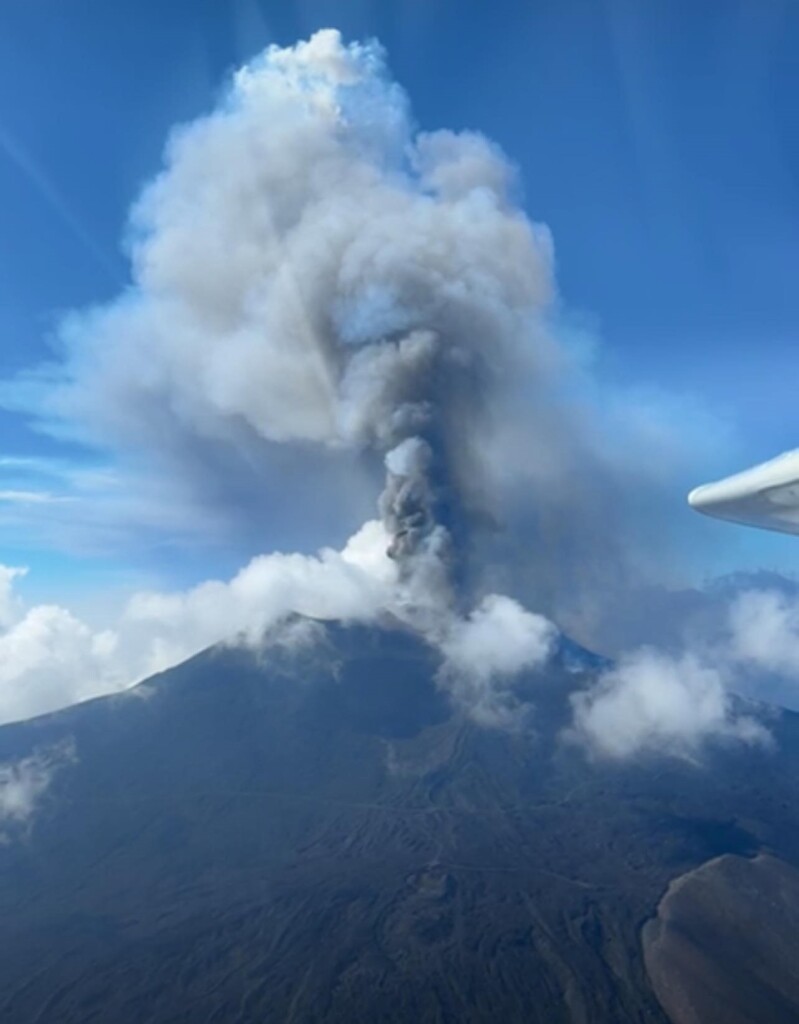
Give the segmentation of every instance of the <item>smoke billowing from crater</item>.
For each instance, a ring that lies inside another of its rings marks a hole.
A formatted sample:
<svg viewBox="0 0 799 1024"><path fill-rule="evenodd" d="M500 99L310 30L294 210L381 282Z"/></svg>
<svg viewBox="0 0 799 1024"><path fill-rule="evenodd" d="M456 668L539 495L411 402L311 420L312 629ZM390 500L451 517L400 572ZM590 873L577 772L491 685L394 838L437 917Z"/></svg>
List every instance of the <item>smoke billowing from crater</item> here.
<svg viewBox="0 0 799 1024"><path fill-rule="evenodd" d="M351 454L374 468L385 459L387 479L378 505L405 580L419 575L443 597L455 572L462 587L476 523L496 515L491 481L492 429L489 412L519 373L549 391L558 353L541 328L541 317L553 295L550 236L512 204L513 172L500 152L477 134L415 133L405 96L387 76L378 44L344 46L337 32L324 31L290 49L272 48L237 74L217 112L175 132L168 146L166 168L143 195L132 213L134 288L113 305L73 319L66 329L72 355L48 395L48 408L65 428L90 441L181 455L219 444L246 459L253 447L266 453L277 445L293 445L299 456L311 446Z"/></svg>
<svg viewBox="0 0 799 1024"><path fill-rule="evenodd" d="M555 630L546 618L495 592L504 589L570 626L612 599L647 546L650 516L636 516L626 496L634 492L638 503L663 484L662 467L681 459L679 437L639 404L601 400L579 354L552 328L556 310L552 245L548 229L531 222L516 201L515 171L498 148L476 133L417 132L403 91L389 78L379 44L346 44L330 29L287 49L272 47L237 73L217 110L172 133L161 174L147 187L131 214L132 287L110 305L69 317L60 331L66 358L28 379L25 393L38 416L59 433L140 461L144 452L171 488L179 480L202 502L245 511L261 532L276 504L303 512L297 494L329 508L357 474L370 478L380 519L367 522L340 552L323 549L318 556L258 556L228 583L210 581L181 595L134 595L119 626L98 645L82 623L70 622L79 655L99 664L99 689L123 685L110 665L121 650L132 650L131 674L173 661L237 631L252 639L288 612L365 620L385 610L424 632L445 657L440 681L484 723L509 725L519 711L509 679L546 661ZM309 489L303 479L321 455L335 464L337 472ZM12 628L31 634L30 613Z"/></svg>

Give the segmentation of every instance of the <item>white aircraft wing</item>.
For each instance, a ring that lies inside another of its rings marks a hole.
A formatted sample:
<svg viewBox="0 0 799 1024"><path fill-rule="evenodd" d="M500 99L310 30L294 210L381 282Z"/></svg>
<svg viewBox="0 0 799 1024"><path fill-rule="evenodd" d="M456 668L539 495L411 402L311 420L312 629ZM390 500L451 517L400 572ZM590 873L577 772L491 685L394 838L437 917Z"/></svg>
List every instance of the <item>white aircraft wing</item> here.
<svg viewBox="0 0 799 1024"><path fill-rule="evenodd" d="M738 523L786 533L799 534L799 449L786 453L772 460L716 482L697 487L688 496L689 504L698 511L708 515Z"/></svg>

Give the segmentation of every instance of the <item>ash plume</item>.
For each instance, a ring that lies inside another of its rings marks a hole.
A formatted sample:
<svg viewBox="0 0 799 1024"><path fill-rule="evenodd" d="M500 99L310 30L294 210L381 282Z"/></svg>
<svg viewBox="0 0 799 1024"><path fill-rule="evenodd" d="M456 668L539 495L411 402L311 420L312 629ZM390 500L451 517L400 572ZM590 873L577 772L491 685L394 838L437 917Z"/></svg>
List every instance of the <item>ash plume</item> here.
<svg viewBox="0 0 799 1024"><path fill-rule="evenodd" d="M515 170L500 150L478 133L416 130L404 92L391 80L377 42L344 44L338 31L324 30L290 48L271 47L236 73L214 111L172 132L161 171L132 210L128 242L133 281L109 304L68 316L59 328L59 360L5 386L3 401L34 414L40 427L110 453L134 490L144 478L179 509L191 507L248 521L248 555L264 549L264 535L280 512L327 528L345 504L352 537L338 550L256 556L229 580L209 580L179 594L134 593L114 628L95 630L60 607L36 606L17 618L11 604L0 648L27 653L0 670L0 717L9 718L117 689L237 633L253 644L289 614L376 622L384 612L421 631L443 656L439 682L480 721L509 727L525 715L513 687L517 674L544 665L555 643L553 619L587 644L602 636L603 614L621 605L632 574L663 555L663 532L655 508L699 450L686 408L604 389L585 354L559 327L552 238L520 207ZM652 693L650 662L635 662L575 707L582 736L591 737L619 707L640 711L640 692ZM722 685L699 672L692 674L711 695L708 728L732 733ZM678 709L691 704L670 664L656 661L657 676ZM648 712L635 718L641 737L650 737ZM20 681L34 680L35 700L21 693ZM305 552L330 541L314 534ZM686 715L672 715L678 733Z"/></svg>
<svg viewBox="0 0 799 1024"><path fill-rule="evenodd" d="M390 78L378 43L344 44L338 32L329 29L289 48L271 47L236 73L214 112L172 132L162 169L132 210L129 240L133 283L115 302L67 317L60 331L61 359L7 388L4 399L27 405L47 429L111 451L140 478L146 461L173 505L185 507L187 494L209 515L228 516L235 536L247 535L247 553L264 548L265 523L297 519L298 506L317 524L305 550L327 543L332 522L339 540L370 515L376 497L409 602L472 606L491 590L508 590L570 626L592 622L613 587L617 601L634 564L663 542L653 512L637 507L664 488L658 472L675 461L671 439L690 418L682 411L665 425L654 401L626 404L617 396L599 393L583 355L558 332L551 235L518 205L516 171L496 145L474 132L417 132L404 92Z"/></svg>
<svg viewBox="0 0 799 1024"><path fill-rule="evenodd" d="M100 437L122 449L172 455L180 473L207 474L218 487L219 450L251 476L277 446L289 446L301 467L311 448L354 459L374 475L383 462L387 476L378 508L391 537L390 551L409 587L417 577L446 601L464 586L476 523L493 519L489 409L520 371L545 388L553 371L555 346L542 335L533 347L529 342L553 294L549 235L513 204L514 173L499 150L475 133L415 133L404 94L389 78L377 43L345 45L332 29L287 49L272 48L238 72L217 111L173 133L163 173L145 190L132 215L133 288L114 304L72 318L63 331L70 355L65 366L48 371L46 408L59 429L95 444ZM287 473L274 490L291 487Z"/></svg>

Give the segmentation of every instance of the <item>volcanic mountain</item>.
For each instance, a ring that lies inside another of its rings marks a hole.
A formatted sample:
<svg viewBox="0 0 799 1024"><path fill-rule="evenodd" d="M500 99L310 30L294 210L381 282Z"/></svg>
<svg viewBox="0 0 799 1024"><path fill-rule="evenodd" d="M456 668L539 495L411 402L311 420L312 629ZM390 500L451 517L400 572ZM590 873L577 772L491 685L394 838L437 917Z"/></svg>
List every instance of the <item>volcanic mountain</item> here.
<svg viewBox="0 0 799 1024"><path fill-rule="evenodd" d="M480 727L454 708L434 683L440 656L413 634L400 628L304 623L304 643L279 643L259 652L241 647L216 647L128 692L0 729L0 761L50 757L53 777L30 820L7 818L0 847L0 1004L2 1019L19 1024L257 1022L656 1022L785 1021L799 1019L799 991L795 963L799 850L799 718L787 712L773 722L776 750L716 745L697 762L653 757L624 765L590 762L579 748L558 738L568 719L568 694L590 682L600 662L578 649L564 646L548 668L521 681L536 697L532 729L514 734Z"/></svg>

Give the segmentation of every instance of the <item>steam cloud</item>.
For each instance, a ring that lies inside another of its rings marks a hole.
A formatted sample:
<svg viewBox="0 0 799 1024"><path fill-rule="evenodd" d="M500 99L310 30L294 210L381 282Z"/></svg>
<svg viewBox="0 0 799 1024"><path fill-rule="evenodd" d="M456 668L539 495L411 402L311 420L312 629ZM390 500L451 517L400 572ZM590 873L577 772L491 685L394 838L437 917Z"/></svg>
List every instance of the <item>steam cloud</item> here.
<svg viewBox="0 0 799 1024"><path fill-rule="evenodd" d="M24 392L53 430L123 454L149 452L208 501L242 504L241 479L267 481L271 492L258 491L255 518L306 485L300 479L321 453L343 473L381 476L377 512L340 551L256 557L229 582L208 582L182 594L135 594L114 630L98 632L56 606L13 611L13 569L0 578L8 611L0 641L0 715L7 720L115 689L234 634L254 641L291 610L318 617L367 620L389 613L420 630L443 654L440 682L482 722L510 727L522 714L508 681L546 661L556 631L549 621L494 591L507 588L559 614L563 592L581 592L581 580L625 578L625 552L637 547L618 498L633 477L639 496L658 483L657 467L673 460L668 431L636 409L595 414L585 368L551 328L555 295L551 238L514 204L515 172L497 148L476 133L415 133L404 93L388 77L378 44L345 44L330 29L287 49L272 48L238 72L217 110L172 134L163 172L145 191L131 215L132 287L109 306L73 316L62 327L66 360L29 377ZM689 660L674 666L649 655L630 659L575 705L576 732L595 749L616 755L661 742L676 751L713 731L754 736L745 719L732 723L723 684ZM614 442L632 414L647 457ZM634 742L612 735L616 712L639 721ZM661 683L665 678L676 704L662 716ZM694 693L702 699L699 720L684 713ZM590 618L590 608L581 604L571 618Z"/></svg>

